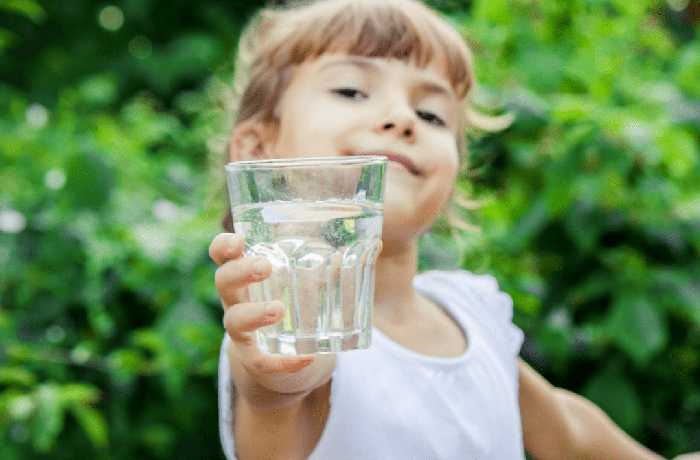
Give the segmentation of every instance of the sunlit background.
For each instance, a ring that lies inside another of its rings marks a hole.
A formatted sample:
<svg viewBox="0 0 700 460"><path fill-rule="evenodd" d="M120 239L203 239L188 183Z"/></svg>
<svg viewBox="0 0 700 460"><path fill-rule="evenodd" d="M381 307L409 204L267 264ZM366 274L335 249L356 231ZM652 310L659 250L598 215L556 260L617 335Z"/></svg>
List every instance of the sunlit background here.
<svg viewBox="0 0 700 460"><path fill-rule="evenodd" d="M0 459L223 459L218 442L215 375L223 328L206 247L219 228L225 201L208 168L231 123L222 101L230 84L237 36L244 22L263 2L243 1L126 0L121 2L0 0ZM516 321L528 335L521 355L554 383L590 397L630 434L666 456L700 448L700 74L699 2L684 0L481 0L433 2L463 34L474 49L480 86L473 99L492 114L514 113L517 121L503 133L470 136L470 163L459 184L477 205L462 214L479 232L452 230L442 221L421 240L421 269L458 267L494 274L516 303Z"/></svg>

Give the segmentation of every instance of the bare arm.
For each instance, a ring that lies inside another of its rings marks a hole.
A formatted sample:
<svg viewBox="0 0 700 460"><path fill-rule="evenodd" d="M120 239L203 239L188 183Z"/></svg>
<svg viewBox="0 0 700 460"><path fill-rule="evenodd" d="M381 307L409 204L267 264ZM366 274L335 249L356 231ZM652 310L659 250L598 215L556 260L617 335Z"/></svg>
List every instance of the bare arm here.
<svg viewBox="0 0 700 460"><path fill-rule="evenodd" d="M274 460L278 459L291 460L308 458L323 432L329 409L330 376L335 365L335 355L319 355L312 363L298 371L263 374L259 379L250 374L236 355L236 349L232 346L228 351L232 378L236 385L236 391L234 395L234 426L230 427L236 440L236 455L239 460L259 459Z"/></svg>
<svg viewBox="0 0 700 460"><path fill-rule="evenodd" d="M554 387L524 362L519 362L520 402L525 448L531 456L539 460L583 459L658 460L663 458L636 442L611 421L603 411L586 399L573 393Z"/></svg>
<svg viewBox="0 0 700 460"><path fill-rule="evenodd" d="M236 408L235 438L237 442L237 457L241 460L254 459L279 460L303 460L309 456L321 437L329 412L330 382L314 390L305 398L298 403L279 408L263 410L250 406L245 398L239 398Z"/></svg>

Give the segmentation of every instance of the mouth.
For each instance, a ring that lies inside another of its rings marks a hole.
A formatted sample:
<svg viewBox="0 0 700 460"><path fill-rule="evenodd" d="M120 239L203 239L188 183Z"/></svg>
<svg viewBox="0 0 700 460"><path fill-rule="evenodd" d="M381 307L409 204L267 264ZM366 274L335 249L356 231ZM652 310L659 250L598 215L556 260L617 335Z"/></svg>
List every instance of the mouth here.
<svg viewBox="0 0 700 460"><path fill-rule="evenodd" d="M370 152L363 152L364 154L385 156L389 162L393 162L399 164L405 168L409 172L413 175L417 176L421 175L421 172L412 160L407 157L393 152L385 151L372 151Z"/></svg>

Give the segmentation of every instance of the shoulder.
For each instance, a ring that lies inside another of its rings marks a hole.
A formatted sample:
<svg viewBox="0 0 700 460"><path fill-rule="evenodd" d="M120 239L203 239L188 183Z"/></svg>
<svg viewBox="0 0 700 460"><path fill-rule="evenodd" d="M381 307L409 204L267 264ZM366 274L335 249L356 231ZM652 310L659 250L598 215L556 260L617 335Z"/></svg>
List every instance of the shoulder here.
<svg viewBox="0 0 700 460"><path fill-rule="evenodd" d="M498 283L495 277L489 274L479 274L463 269L456 269L452 270L431 270L420 273L415 277L418 282L425 282L422 280L428 280L432 281L454 283L461 285L467 285L471 287L476 287L481 289L494 291L499 289Z"/></svg>
<svg viewBox="0 0 700 460"><path fill-rule="evenodd" d="M452 270L448 271L434 270L422 273L416 277L416 287L420 290L424 290L440 297L454 309L469 316L479 327L482 333L498 344L500 348L510 355L518 353L523 341L523 332L513 324L513 312L514 306L512 298L501 289L496 278L488 274L478 274L465 270Z"/></svg>
<svg viewBox="0 0 700 460"><path fill-rule="evenodd" d="M513 302L510 296L501 290L495 277L487 274L478 274L465 270L453 270L447 271L433 270L422 273L416 277L416 286L427 290L458 297L465 303L471 304L468 306L479 307L480 312L487 313L508 321L512 320Z"/></svg>

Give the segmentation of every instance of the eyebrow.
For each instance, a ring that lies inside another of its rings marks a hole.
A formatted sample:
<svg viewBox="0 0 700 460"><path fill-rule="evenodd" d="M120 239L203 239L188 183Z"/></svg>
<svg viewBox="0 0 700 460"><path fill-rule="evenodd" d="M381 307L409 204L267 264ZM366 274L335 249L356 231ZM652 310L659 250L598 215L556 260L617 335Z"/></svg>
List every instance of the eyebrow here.
<svg viewBox="0 0 700 460"><path fill-rule="evenodd" d="M333 67L340 66L349 65L357 67L375 74L381 73L381 70L378 64L367 58L357 57L350 57L339 60L332 61L323 65L319 71L323 71ZM454 92L444 85L431 79L421 78L421 81L418 86L424 91L428 93L433 93L450 97L454 96Z"/></svg>

